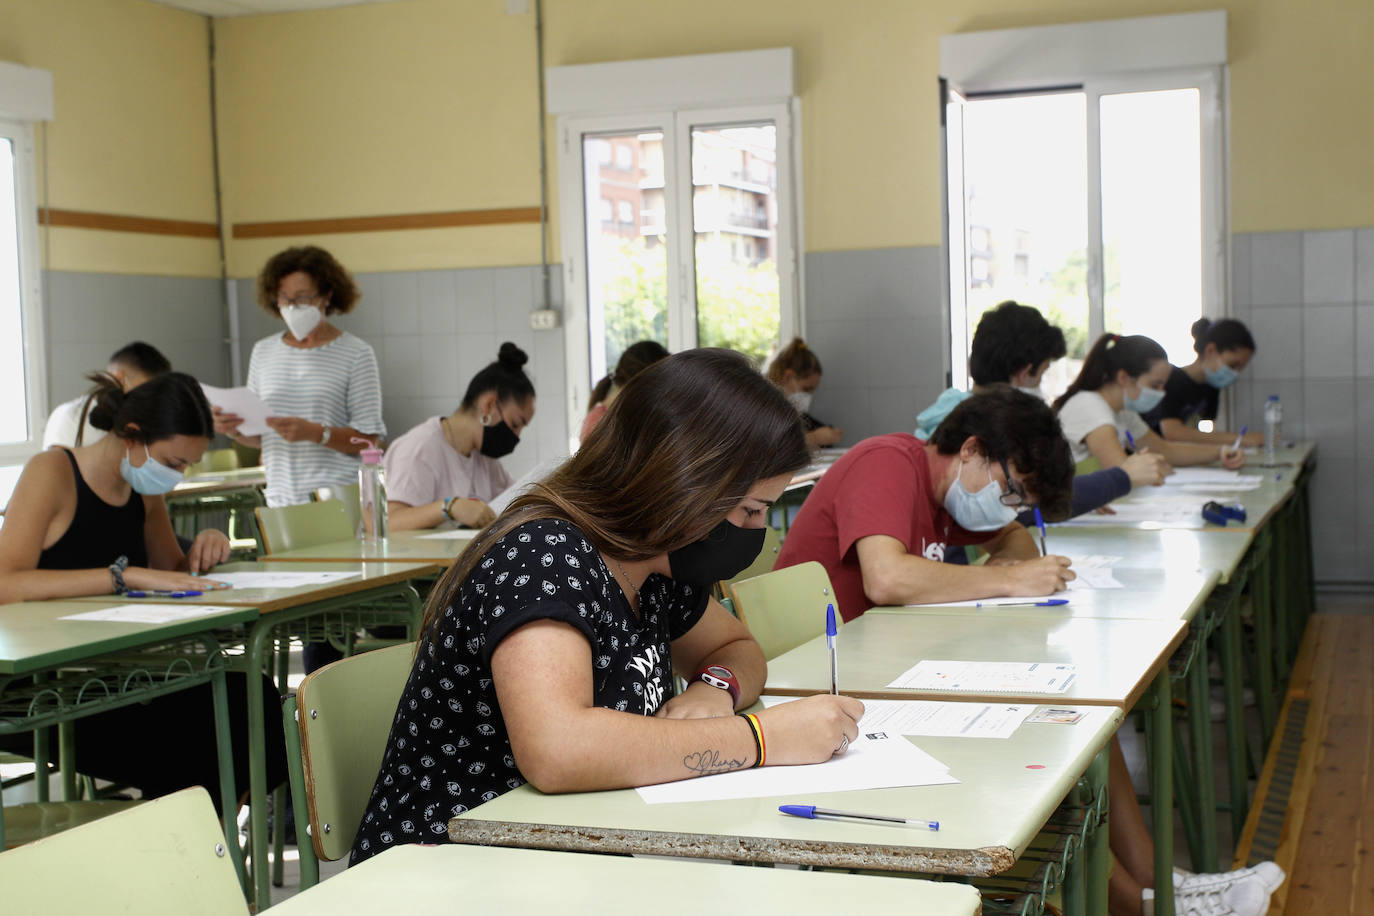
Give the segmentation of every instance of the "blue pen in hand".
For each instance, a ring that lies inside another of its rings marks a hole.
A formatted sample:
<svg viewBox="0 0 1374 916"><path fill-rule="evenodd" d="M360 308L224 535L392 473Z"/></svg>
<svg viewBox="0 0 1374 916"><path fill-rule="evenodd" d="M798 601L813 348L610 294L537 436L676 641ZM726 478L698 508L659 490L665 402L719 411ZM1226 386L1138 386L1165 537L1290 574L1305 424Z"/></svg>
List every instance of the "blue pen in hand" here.
<svg viewBox="0 0 1374 916"><path fill-rule="evenodd" d="M1037 505L1034 509L1034 519L1040 535L1040 544L1043 557L1048 555L1046 543L1046 529L1040 509Z"/></svg>
<svg viewBox="0 0 1374 916"><path fill-rule="evenodd" d="M828 604L827 609L826 634L830 657L832 687L831 691L832 695L838 695L838 669L836 644L837 630L837 623L833 604Z"/></svg>
<svg viewBox="0 0 1374 916"><path fill-rule="evenodd" d="M1248 430L1248 425L1243 425L1231 448L1233 451L1241 448L1244 436Z"/></svg>
<svg viewBox="0 0 1374 916"><path fill-rule="evenodd" d="M849 818L882 822L922 826L937 832L940 828L939 821L905 818L850 812L821 808L809 805L781 805L778 810L784 814L811 819L822 818Z"/></svg>
<svg viewBox="0 0 1374 916"><path fill-rule="evenodd" d="M1133 452L1139 451L1137 447L1134 439L1130 431L1126 429L1125 436L1130 447Z"/></svg>
<svg viewBox="0 0 1374 916"><path fill-rule="evenodd" d="M150 598L154 597L173 598L201 597L204 592L193 590L136 590L124 592L124 597L135 598Z"/></svg>

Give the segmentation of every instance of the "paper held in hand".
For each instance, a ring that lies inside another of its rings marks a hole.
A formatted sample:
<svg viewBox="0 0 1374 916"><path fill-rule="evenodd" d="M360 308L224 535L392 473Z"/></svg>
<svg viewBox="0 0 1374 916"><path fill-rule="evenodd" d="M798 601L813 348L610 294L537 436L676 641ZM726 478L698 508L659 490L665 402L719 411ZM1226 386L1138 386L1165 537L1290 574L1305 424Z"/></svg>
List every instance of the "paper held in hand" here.
<svg viewBox="0 0 1374 916"><path fill-rule="evenodd" d="M202 388L211 405L227 413L236 414L244 419L237 432L244 436L254 436L262 434L269 430L265 420L272 415L270 409L257 395L247 387L221 388L203 384Z"/></svg>

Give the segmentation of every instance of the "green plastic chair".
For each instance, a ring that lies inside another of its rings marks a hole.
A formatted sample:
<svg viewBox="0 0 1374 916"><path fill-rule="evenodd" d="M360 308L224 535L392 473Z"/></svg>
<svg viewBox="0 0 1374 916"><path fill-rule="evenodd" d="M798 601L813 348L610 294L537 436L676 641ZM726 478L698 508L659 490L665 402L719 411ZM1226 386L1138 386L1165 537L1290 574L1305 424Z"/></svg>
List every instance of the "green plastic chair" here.
<svg viewBox="0 0 1374 916"><path fill-rule="evenodd" d="M200 460L186 469L186 476L194 476L200 474L210 474L232 470L237 470L240 466L238 453L232 448L206 450Z"/></svg>
<svg viewBox="0 0 1374 916"><path fill-rule="evenodd" d="M780 551L781 542L779 534L775 529L770 526L764 528L765 534L764 543L757 558L744 570L729 580L725 580L720 583L721 592L724 596L729 594L729 588L736 582L762 575L773 570Z"/></svg>
<svg viewBox="0 0 1374 916"><path fill-rule="evenodd" d="M356 535L343 504L337 499L276 508L260 507L254 510L266 554L353 539Z"/></svg>
<svg viewBox="0 0 1374 916"><path fill-rule="evenodd" d="M134 912L147 916L195 913L204 916L245 916L249 911L214 808L206 791L198 786L171 794L64 832L0 854L0 876L5 913L42 913L46 916L88 916L93 913Z"/></svg>
<svg viewBox="0 0 1374 916"><path fill-rule="evenodd" d="M730 595L737 615L748 627L761 647L766 659L771 659L825 633L827 604L836 604L837 623L842 623L838 606L826 571L820 563L812 561L735 582L730 587Z"/></svg>
<svg viewBox="0 0 1374 916"><path fill-rule="evenodd" d="M339 660L319 669L301 681L295 699L300 745L300 768L292 764L293 796L298 796L296 780L300 778L307 809L313 850L319 859L333 861L348 855L378 774L400 697L411 670L416 643L409 642Z"/></svg>
<svg viewBox="0 0 1374 916"><path fill-rule="evenodd" d="M317 488L313 495L314 499L321 502L331 500L336 500L342 503L354 528L355 533L361 530L361 515L359 487L356 483L342 486L329 486Z"/></svg>

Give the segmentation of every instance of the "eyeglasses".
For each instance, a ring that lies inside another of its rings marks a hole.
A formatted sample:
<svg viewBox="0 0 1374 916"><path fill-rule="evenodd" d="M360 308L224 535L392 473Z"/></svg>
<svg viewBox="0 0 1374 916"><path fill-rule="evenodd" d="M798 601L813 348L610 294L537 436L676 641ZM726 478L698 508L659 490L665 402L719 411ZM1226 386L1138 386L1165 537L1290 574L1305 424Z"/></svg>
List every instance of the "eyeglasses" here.
<svg viewBox="0 0 1374 916"><path fill-rule="evenodd" d="M276 299L279 307L298 306L313 306L317 305L321 298L319 295L310 295L308 296L299 296L293 299L280 296Z"/></svg>
<svg viewBox="0 0 1374 916"><path fill-rule="evenodd" d="M1010 507L1029 507L1026 493L1016 484L1011 475L1006 460L999 458L998 460L1007 482L1008 491L1000 496L1000 501L1002 505Z"/></svg>

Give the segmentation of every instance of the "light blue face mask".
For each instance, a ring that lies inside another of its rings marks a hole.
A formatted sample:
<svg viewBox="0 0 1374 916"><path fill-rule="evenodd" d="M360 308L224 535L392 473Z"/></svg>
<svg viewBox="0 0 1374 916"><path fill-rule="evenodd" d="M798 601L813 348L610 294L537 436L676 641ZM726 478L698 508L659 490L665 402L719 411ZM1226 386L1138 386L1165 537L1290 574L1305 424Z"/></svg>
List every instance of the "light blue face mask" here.
<svg viewBox="0 0 1374 916"><path fill-rule="evenodd" d="M990 482L975 494L969 492L961 482L962 464L961 459L960 470L945 496L944 506L962 528L971 531L983 532L999 530L1014 520L1017 514L1017 508L1001 504L1003 494L1001 487L991 475L990 464L987 470Z"/></svg>
<svg viewBox="0 0 1374 916"><path fill-rule="evenodd" d="M1207 383L1218 390L1224 389L1234 383L1238 377L1237 371L1225 363L1221 363L1216 369L1205 369L1205 379Z"/></svg>
<svg viewBox="0 0 1374 916"><path fill-rule="evenodd" d="M1143 415L1154 409L1163 399L1165 395L1164 391L1160 389L1154 389L1142 386L1139 393L1136 397L1124 397L1124 407Z"/></svg>
<svg viewBox="0 0 1374 916"><path fill-rule="evenodd" d="M141 495L160 495L171 491L183 478L183 472L175 470L153 459L145 442L146 461L139 467L132 466L126 448L126 456L121 460L120 470L121 476L129 483L133 490Z"/></svg>

